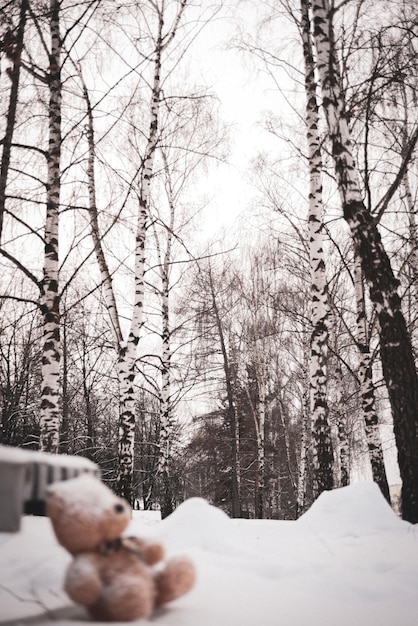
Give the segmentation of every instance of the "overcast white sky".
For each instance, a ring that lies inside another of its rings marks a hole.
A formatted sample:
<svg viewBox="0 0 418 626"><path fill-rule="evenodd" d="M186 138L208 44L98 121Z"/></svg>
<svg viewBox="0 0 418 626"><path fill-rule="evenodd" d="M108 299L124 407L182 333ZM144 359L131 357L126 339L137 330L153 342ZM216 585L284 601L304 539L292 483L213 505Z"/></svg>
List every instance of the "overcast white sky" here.
<svg viewBox="0 0 418 626"><path fill-rule="evenodd" d="M215 234L220 227L229 227L240 213L247 208L254 190L247 182L247 177L250 161L269 139L261 127L262 110L274 106L275 95L271 90L271 83L258 72L250 56L234 48L233 40L237 33L236 28L241 23L244 29L250 31L256 28L257 13L253 5L235 0L229 0L224 8L213 21L204 28L199 37L193 57L193 66L199 79L211 88L220 101L219 114L230 130L228 165L217 168L207 181L208 195L213 195L213 201L206 214L205 229L207 234Z"/></svg>

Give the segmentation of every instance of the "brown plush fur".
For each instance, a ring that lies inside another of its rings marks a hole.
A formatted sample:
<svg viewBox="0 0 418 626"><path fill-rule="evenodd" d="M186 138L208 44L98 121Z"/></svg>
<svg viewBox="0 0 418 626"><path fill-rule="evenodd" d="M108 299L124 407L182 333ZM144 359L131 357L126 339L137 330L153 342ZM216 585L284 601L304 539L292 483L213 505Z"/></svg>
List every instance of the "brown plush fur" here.
<svg viewBox="0 0 418 626"><path fill-rule="evenodd" d="M58 540L74 557L66 574L65 589L72 600L86 607L93 618L104 621L124 621L150 617L154 608L176 599L190 590L195 582L195 568L187 558L174 558L163 564L164 550L160 543L148 541L138 537L120 537L131 517L131 510L127 503L116 496L98 480L91 477L84 476L61 483L56 483L49 488L48 512ZM157 571L152 568L157 563L163 566Z"/></svg>

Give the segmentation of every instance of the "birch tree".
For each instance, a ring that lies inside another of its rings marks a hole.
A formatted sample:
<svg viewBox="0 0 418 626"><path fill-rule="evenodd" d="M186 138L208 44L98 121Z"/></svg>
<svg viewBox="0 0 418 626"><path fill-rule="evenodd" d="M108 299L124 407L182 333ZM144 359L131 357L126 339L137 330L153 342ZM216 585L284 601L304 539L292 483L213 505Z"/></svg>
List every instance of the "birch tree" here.
<svg viewBox="0 0 418 626"><path fill-rule="evenodd" d="M306 495L306 480L308 460L308 447L309 439L308 435L309 429L309 421L310 405L307 393L305 398L303 398L302 407L301 433L300 444L300 450L297 483L296 514L296 518L303 514L305 509Z"/></svg>
<svg viewBox="0 0 418 626"><path fill-rule="evenodd" d="M248 404L253 420L255 432L256 446L255 511L255 517L261 520L264 516L267 486L266 481L266 436L269 432L267 421L267 390L268 378L267 374L268 348L265 335L273 332L272 325L268 323L262 299L267 286L263 280L261 262L258 258L252 259L249 284L250 288L249 293L245 295L245 286L241 287L245 300L249 318L244 329L244 341L248 344L245 351L249 358L248 370L252 371L255 385L255 397L253 401L249 383L245 386Z"/></svg>
<svg viewBox="0 0 418 626"><path fill-rule="evenodd" d="M120 389L118 490L123 495L132 501L132 485L135 413L135 398L138 390L137 377L139 368L138 351L145 322L148 330L161 335L161 354L148 357L148 366L158 362L156 379L160 377L161 386L154 380L149 381L161 401L161 453L159 469L164 487L162 491L164 515L170 513L173 506L170 490L170 456L173 430L173 395L171 391L171 341L169 292L171 288L169 275L172 262L172 241L179 235L173 218L177 209L173 192L172 171L182 163L185 169L182 175L185 179L219 142L219 133L207 140L207 133L196 126L202 118L196 104L187 109L181 102L188 101L189 95L169 95L169 78L184 52L175 51L170 64L167 51L180 26L187 1L148 3L147 23L149 28L147 44L153 48L148 55L138 46L138 54L142 60L150 65L151 79L147 78L145 71L136 89L139 94L146 84L149 90L148 127L145 131L136 110L131 108L128 118L133 131L130 137L131 146L137 151L136 175L123 183L128 188L127 197L137 195L136 235L134 256L134 298L127 337L122 330L121 315L110 270L104 254L103 233L100 228L100 216L97 208L94 172L95 156L94 123L94 105L90 102L89 91L84 84L84 95L89 118L89 187L91 228L97 260L99 265L118 358L118 376ZM161 334L144 313L144 300L147 284L149 293L154 292L160 298L161 312ZM160 275L161 288L157 288L144 276L147 269L154 261ZM199 103L205 97L195 92L189 102ZM163 218L166 203L169 208L169 219ZM151 242L149 235L150 227L155 235ZM128 157L130 168L132 164L132 152Z"/></svg>
<svg viewBox="0 0 418 626"><path fill-rule="evenodd" d="M5 53L10 65L6 70L11 82L5 132L2 142L3 145L0 169L0 243L1 241L3 226L3 218L6 208L6 189L9 170L12 144L16 118L21 67L21 56L24 40L24 36L27 18L28 0L21 0L18 26L15 33L9 28L4 35L1 47Z"/></svg>
<svg viewBox="0 0 418 626"><path fill-rule="evenodd" d="M8 69L12 81L3 149L0 194L3 212L1 217L8 217L4 223L1 256L27 281L26 301L34 301L33 288L37 289L38 303L43 321L41 390L40 397L40 448L57 453L61 415L60 351L60 300L62 289L59 279L59 227L61 207L62 167L62 75L64 64L62 60L63 42L71 31L78 40L86 29L83 20L97 0L79 4L74 16L68 19L63 33L60 25L63 3L51 0L41 9L26 2L19 3L20 15L18 32L10 34L10 60L14 62ZM46 215L37 210L46 205ZM43 266L38 267L37 260L43 258ZM73 162L66 164L67 173ZM18 90L21 83L25 87ZM26 42L23 47L23 34Z"/></svg>
<svg viewBox="0 0 418 626"><path fill-rule="evenodd" d="M404 519L413 522L418 522L418 441L417 434L418 408L418 379L412 352L411 343L402 311L398 288L399 283L395 276L375 223L364 202L359 181L358 169L354 160L350 135L341 87L340 76L332 23L333 12L326 0L315 0L312 6L318 72L320 76L324 110L331 142L337 182L343 208L344 217L350 228L356 252L360 257L363 271L369 285L371 299L376 308L379 322L380 350L383 370L392 410L400 471L402 479L402 514Z"/></svg>
<svg viewBox="0 0 418 626"><path fill-rule="evenodd" d="M40 450L57 453L59 442L61 388L60 383L60 342L59 249L59 214L61 185L60 181L61 141L61 48L60 25L60 1L50 0L48 18L50 40L49 45L41 38L44 50L48 57L48 70L43 74L38 73L37 77L47 84L49 100L48 105L48 151L38 150L46 157L47 171L46 194L46 212L44 236L44 259L43 276L41 281L18 260L2 249L2 254L8 258L40 289L40 308L43 319L42 373L40 407ZM9 137L5 147L9 152L5 160L6 165L10 155L12 125L8 129ZM19 77L15 74L14 79L15 90L19 83ZM32 14L36 26L39 27L38 17ZM5 187L7 180L7 168L2 183ZM22 45L23 31L17 48ZM16 100L13 106L15 115ZM25 19L22 13L21 22ZM18 53L20 60L21 47Z"/></svg>
<svg viewBox="0 0 418 626"><path fill-rule="evenodd" d="M255 506L257 518L262 519L264 516L266 483L265 468L265 456L266 422L267 386L266 365L263 352L262 340L256 338L254 348L254 359L258 393L257 404L257 411L255 419L257 450L257 485Z"/></svg>
<svg viewBox="0 0 418 626"><path fill-rule="evenodd" d="M146 146L139 173L138 217L136 234L134 279L135 283L135 298L130 329L127 341L120 346L119 363L119 374L121 402L119 425L119 454L118 487L120 494L132 501L132 480L135 424L135 403L134 386L137 351L143 319L145 256L145 245L150 211L151 191L155 155L159 136L159 123L161 100L161 76L163 55L175 36L188 0L179 2L173 22L166 29L165 21L166 17L165 12L166 4L164 0L159 3L152 4L155 13L156 25L155 48L153 54L153 74L151 86L150 117Z"/></svg>
<svg viewBox="0 0 418 626"><path fill-rule="evenodd" d="M153 272L158 276L157 281L150 280L150 287L155 293L161 313L155 331L161 338L161 353L157 361L158 380L155 385L155 392L160 401L159 490L162 516L166 518L173 510L176 477L174 473L175 463L176 436L179 430L176 412L180 400L192 383L187 381L187 369L181 361L180 353L184 350L175 309L176 295L182 286L184 272L197 262L189 250L185 240L199 218L200 211L199 198L195 197L191 208L188 201L188 192L193 180L205 171L209 161L222 157L223 129L213 114L211 96L204 92L196 92L188 97L173 98L168 102L163 103L163 115L167 124L165 131L170 138L168 146L163 140L158 149L158 174L155 178L152 231L153 235L150 245L154 244L156 261ZM170 124L168 112L172 120Z"/></svg>
<svg viewBox="0 0 418 626"><path fill-rule="evenodd" d="M417 309L415 305L418 293L418 231L416 201L416 188L412 174L414 165L414 161L411 157L411 161L404 170L400 187L402 200L405 207L407 219L407 227L408 249L406 261L406 267L408 276L409 314L409 326L413 345L416 350L416 335L417 331L416 322ZM409 130L417 113L417 102L418 78L412 79L413 85L408 89L403 83L398 86L400 105L400 114L403 118L400 123L395 124L394 134L398 135L400 129L400 150L402 155L407 154L409 147Z"/></svg>
<svg viewBox="0 0 418 626"><path fill-rule="evenodd" d="M367 328L367 322L364 292L364 281L359 257L355 254L354 263L354 281L356 300L357 322L357 344L360 356L358 373L363 416L368 447L372 470L373 479L379 486L384 497L390 503L389 487L385 469L382 445L375 399L375 389L373 379L373 372Z"/></svg>
<svg viewBox="0 0 418 626"><path fill-rule="evenodd" d="M104 296L112 328L115 348L118 356L119 406L118 471L117 481L119 494L129 501L133 501L133 483L135 419L135 386L137 358L137 350L143 321L145 258L145 244L149 213L150 189L158 132L160 96L160 81L163 21L160 15L154 62L154 74L151 93L150 116L146 148L139 174L138 212L136 228L134 258L134 300L128 336L124 338L120 322L120 315L112 282L111 274L102 245L102 234L99 223L96 199L95 164L95 144L93 111L87 87L83 85L88 117L88 170L89 210L94 248L104 287Z"/></svg>
<svg viewBox="0 0 418 626"><path fill-rule="evenodd" d="M350 481L350 454L347 427L347 418L346 399L344 396L344 381L341 361L338 356L339 351L338 332L335 328L334 337L334 351L337 356L334 372L335 376L335 412L337 435L338 444L337 461L338 479L337 484L340 486L347 486Z"/></svg>
<svg viewBox="0 0 418 626"><path fill-rule="evenodd" d="M158 472L161 483L161 513L163 519L173 512L174 507L173 492L171 481L172 463L173 428L174 424L171 382L171 367L172 355L170 322L171 324L170 307L170 272L172 260L172 251L175 222L174 190L166 156L163 152L166 191L169 208L169 221L166 227L165 249L162 251L159 236L154 230L154 236L157 249L161 282L160 298L161 302L161 338L162 342L161 359L160 421L159 460Z"/></svg>
<svg viewBox="0 0 418 626"><path fill-rule="evenodd" d="M323 235L322 168L321 147L319 133L319 119L311 38L311 28L307 0L301 0L302 18L302 35L305 70L306 117L310 191L308 224L309 234L309 250L312 290L312 326L310 368L310 407L311 413L314 468L314 497L318 496L322 491L333 488L333 454L328 413L327 384L327 360L329 332L328 328L330 312L328 302L328 295L323 246Z"/></svg>
<svg viewBox="0 0 418 626"><path fill-rule="evenodd" d="M60 338L59 270L59 215L61 186L60 181L61 133L61 48L60 25L60 1L50 0L50 42L48 83L49 93L49 142L47 154L47 166L48 170L46 207L44 272L41 290L41 311L43 315L43 346L41 400L41 420L40 449L49 452L57 452L59 443L60 410L60 357L61 353Z"/></svg>

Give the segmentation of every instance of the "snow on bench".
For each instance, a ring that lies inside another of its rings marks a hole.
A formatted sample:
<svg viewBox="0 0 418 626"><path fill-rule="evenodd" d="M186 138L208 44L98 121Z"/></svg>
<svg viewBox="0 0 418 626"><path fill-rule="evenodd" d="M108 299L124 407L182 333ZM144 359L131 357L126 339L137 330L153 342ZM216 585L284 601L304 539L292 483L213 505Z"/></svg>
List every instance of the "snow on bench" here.
<svg viewBox="0 0 418 626"><path fill-rule="evenodd" d="M94 474L100 478L100 469L94 462L80 456L58 455L0 445L0 532L17 532L20 528L22 514L45 515L46 503L46 487L53 482L65 480L86 472Z"/></svg>

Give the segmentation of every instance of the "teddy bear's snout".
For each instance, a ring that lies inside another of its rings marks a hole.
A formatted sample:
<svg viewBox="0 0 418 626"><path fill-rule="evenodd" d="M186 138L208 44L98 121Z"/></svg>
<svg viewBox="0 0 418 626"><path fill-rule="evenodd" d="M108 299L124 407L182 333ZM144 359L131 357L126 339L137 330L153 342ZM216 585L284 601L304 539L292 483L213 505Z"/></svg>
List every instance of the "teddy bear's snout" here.
<svg viewBox="0 0 418 626"><path fill-rule="evenodd" d="M114 505L114 511L118 514L120 514L124 512L125 510L125 506L124 508L123 504L118 504Z"/></svg>

